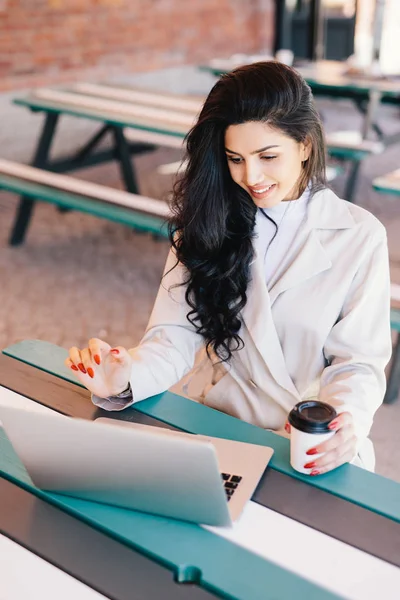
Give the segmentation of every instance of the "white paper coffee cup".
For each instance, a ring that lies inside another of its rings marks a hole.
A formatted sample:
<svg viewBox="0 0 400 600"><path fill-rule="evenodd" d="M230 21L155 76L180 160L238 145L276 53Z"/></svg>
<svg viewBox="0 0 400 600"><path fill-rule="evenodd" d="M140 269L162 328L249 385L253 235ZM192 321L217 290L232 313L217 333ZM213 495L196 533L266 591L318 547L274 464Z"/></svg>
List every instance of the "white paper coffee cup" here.
<svg viewBox="0 0 400 600"><path fill-rule="evenodd" d="M292 467L300 473L309 474L312 469L303 468L305 464L313 462L323 454L307 455L307 451L332 437L336 433L328 428L329 423L337 416L335 409L326 403L312 400L298 403L289 414L288 420L291 427L290 442L290 462Z"/></svg>

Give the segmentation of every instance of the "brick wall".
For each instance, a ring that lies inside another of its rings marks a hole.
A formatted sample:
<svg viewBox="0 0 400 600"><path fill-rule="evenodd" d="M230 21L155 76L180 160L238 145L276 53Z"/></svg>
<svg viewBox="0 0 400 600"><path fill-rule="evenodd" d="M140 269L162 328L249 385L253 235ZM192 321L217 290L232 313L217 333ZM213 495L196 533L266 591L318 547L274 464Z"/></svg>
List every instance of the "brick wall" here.
<svg viewBox="0 0 400 600"><path fill-rule="evenodd" d="M228 56L233 53L252 52L271 49L273 30L273 0L0 0L0 90L12 90L82 78L102 78L120 73L144 72L182 64L195 64L216 56Z"/></svg>

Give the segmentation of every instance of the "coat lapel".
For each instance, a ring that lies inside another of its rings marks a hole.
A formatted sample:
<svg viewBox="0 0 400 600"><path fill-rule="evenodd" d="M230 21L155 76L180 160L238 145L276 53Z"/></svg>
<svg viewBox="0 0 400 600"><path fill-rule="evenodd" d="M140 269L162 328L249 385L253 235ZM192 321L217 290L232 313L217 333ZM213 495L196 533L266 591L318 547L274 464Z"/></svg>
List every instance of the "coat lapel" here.
<svg viewBox="0 0 400 600"><path fill-rule="evenodd" d="M247 292L248 299L242 314L243 319L256 346L276 382L295 397L299 398L298 392L288 372L285 359L273 319L272 310L273 304L279 295L285 291L318 274L331 268L332 264L328 255L320 241L317 229L344 229L355 226L355 222L352 216L347 203L341 200L330 190L324 190L315 194L310 201L306 221L298 236L297 241L291 250L283 269L279 273L269 292L266 285L263 258L256 253L255 259L251 266L251 279Z"/></svg>
<svg viewBox="0 0 400 600"><path fill-rule="evenodd" d="M300 234L300 238L291 250L290 254L287 258L285 267L280 272L269 292L271 305L274 303L279 294L324 271L331 268L332 264L323 247L318 237L317 233L313 230L303 230Z"/></svg>
<svg viewBox="0 0 400 600"><path fill-rule="evenodd" d="M273 305L278 296L283 292L298 285L316 275L331 268L332 264L330 259L319 239L318 230L327 229L346 229L356 225L348 207L348 203L341 200L330 190L323 190L315 194L310 201L308 208L307 218L297 237L296 242L290 250L284 265L275 278L271 283L269 292L271 305Z"/></svg>
<svg viewBox="0 0 400 600"><path fill-rule="evenodd" d="M261 257L257 255L252 265L251 276L251 280L248 287L248 300L242 314L244 322L256 346L272 376L277 383L296 397L299 397L298 392L288 372L282 349L272 316L270 299L265 280L263 264Z"/></svg>

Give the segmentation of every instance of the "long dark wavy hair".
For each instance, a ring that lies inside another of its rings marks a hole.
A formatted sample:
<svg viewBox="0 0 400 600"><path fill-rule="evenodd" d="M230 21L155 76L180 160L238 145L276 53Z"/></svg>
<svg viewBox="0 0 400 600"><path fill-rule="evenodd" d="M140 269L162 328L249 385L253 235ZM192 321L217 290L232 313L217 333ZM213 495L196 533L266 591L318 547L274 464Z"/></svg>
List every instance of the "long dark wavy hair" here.
<svg viewBox="0 0 400 600"><path fill-rule="evenodd" d="M250 265L254 253L252 244L257 208L250 195L231 179L224 149L225 130L230 126L251 121L267 123L300 143L309 140L311 144L311 155L305 163L298 185L300 195L309 184L312 193L325 186L325 145L321 122L315 106L310 88L296 71L278 62L270 61L243 66L221 77L209 93L196 123L187 135L187 168L175 184L172 205L172 217L169 224L170 240L178 261L187 269L185 298L191 309L187 317L204 339L208 355L212 349L221 361L229 361L233 352L245 345L239 334L241 326L241 312L247 301L247 292L250 276Z"/></svg>

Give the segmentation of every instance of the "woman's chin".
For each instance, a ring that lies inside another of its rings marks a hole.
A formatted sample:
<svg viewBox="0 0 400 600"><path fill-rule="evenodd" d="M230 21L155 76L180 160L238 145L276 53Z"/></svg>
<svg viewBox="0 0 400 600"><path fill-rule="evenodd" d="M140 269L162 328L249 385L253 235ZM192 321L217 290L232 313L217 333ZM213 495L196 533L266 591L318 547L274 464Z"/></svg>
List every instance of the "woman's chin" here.
<svg viewBox="0 0 400 600"><path fill-rule="evenodd" d="M268 198L262 200L255 198L252 195L252 198L257 207L267 209L272 208L280 204L283 200L281 196L279 195L275 195Z"/></svg>

